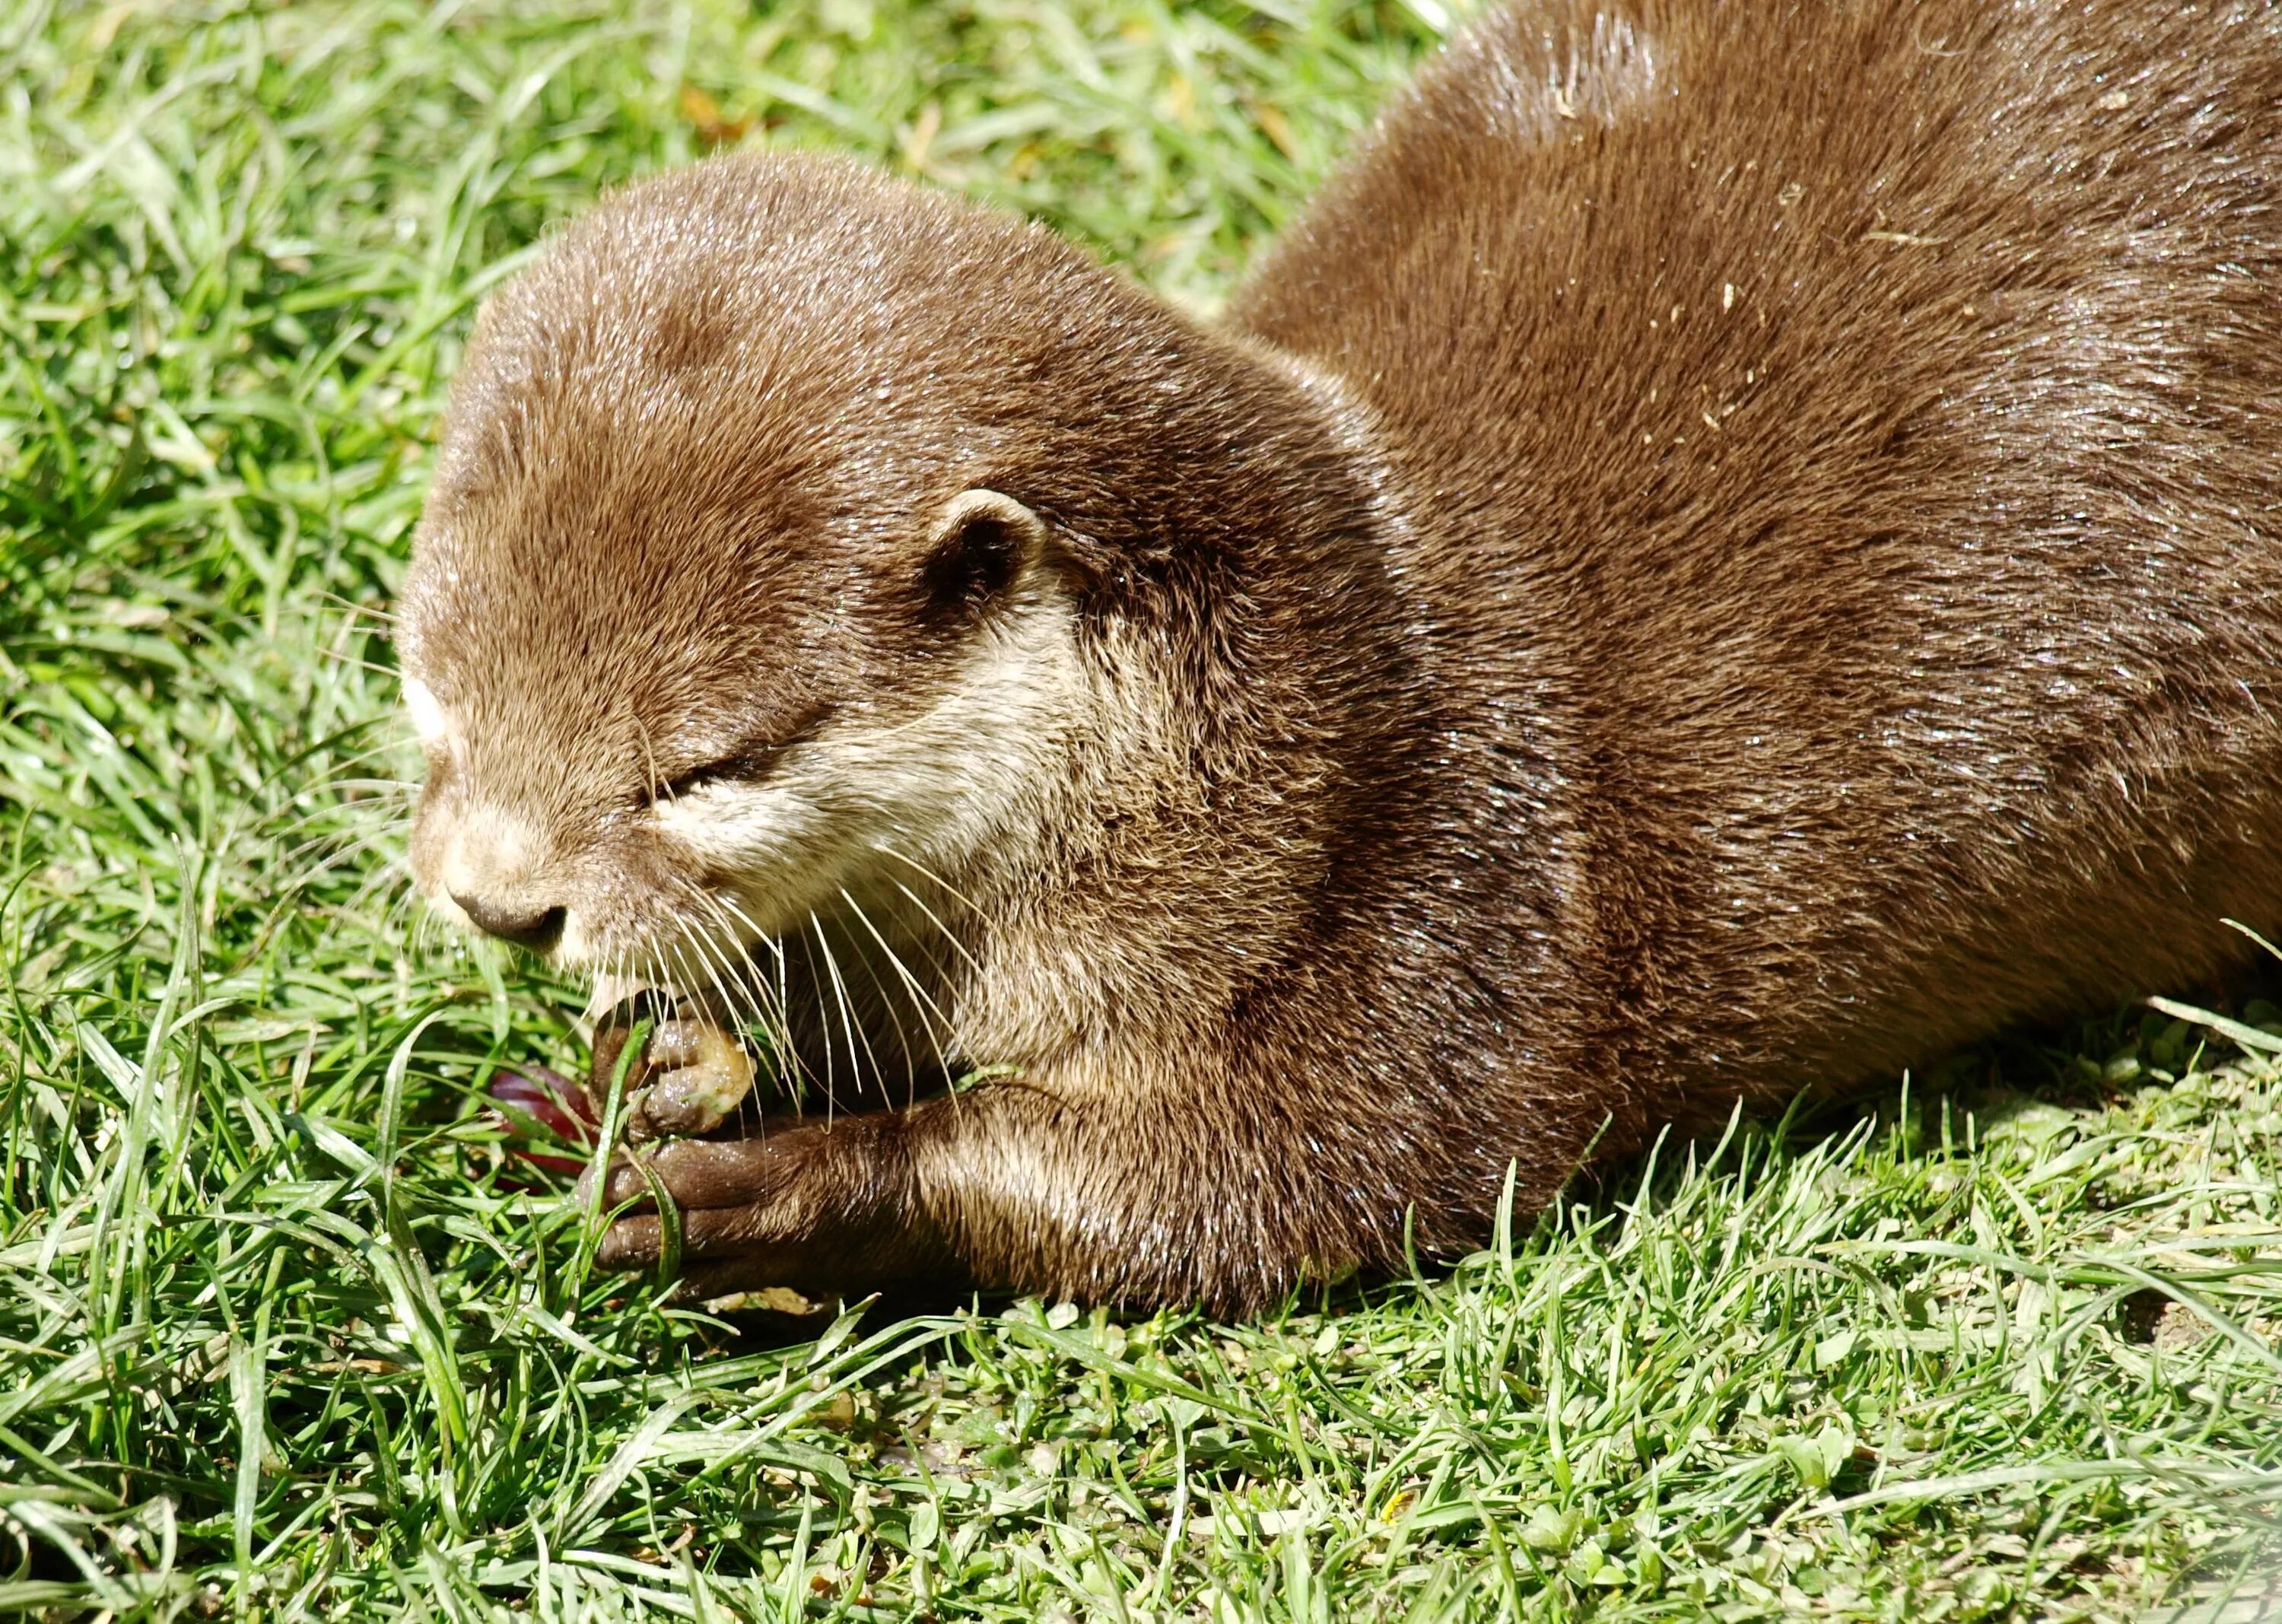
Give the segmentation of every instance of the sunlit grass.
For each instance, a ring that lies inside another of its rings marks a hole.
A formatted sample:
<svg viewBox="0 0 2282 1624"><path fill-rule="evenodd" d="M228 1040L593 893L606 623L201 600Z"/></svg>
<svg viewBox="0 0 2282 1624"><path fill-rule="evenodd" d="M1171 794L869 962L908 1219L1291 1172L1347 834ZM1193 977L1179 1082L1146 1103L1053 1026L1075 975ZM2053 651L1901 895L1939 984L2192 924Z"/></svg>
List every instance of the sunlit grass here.
<svg viewBox="0 0 2282 1624"><path fill-rule="evenodd" d="M396 868L408 774L384 619L424 482L424 445L475 301L548 226L615 182L737 139L848 150L1039 216L1203 310L1435 35L1439 4L868 4L570 9L351 4L17 8L0 16L0 1611L268 1616L1291 1618L2121 1615L2260 1582L2253 1534L2282 1510L2282 1068L2200 1056L2187 1026L2139 1015L2076 1035L2080 1056L2014 1048L1859 1110L1660 1151L1445 1277L1342 1293L1242 1327L1024 1304L943 1317L733 1328L584 1270L569 1204L512 1187L476 1096L497 1061L572 1061L575 991L421 931Z"/></svg>

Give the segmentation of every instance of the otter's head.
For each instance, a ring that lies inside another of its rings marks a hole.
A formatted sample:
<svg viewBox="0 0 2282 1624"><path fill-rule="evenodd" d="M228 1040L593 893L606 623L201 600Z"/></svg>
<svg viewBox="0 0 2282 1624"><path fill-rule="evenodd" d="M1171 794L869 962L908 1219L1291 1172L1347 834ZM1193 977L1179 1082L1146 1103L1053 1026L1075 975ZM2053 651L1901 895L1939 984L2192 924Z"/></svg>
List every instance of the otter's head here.
<svg viewBox="0 0 2282 1624"><path fill-rule="evenodd" d="M738 157L648 182L604 204L485 306L460 373L401 606L404 691L429 761L411 855L419 886L444 911L574 967L672 978L692 975L693 934L751 943L909 874L972 875L978 862L1032 862L1070 765L1118 710L1180 730L1149 693L1230 679L1243 628L1227 622L1295 392L1270 366L1185 322L1040 229L831 162Z"/></svg>

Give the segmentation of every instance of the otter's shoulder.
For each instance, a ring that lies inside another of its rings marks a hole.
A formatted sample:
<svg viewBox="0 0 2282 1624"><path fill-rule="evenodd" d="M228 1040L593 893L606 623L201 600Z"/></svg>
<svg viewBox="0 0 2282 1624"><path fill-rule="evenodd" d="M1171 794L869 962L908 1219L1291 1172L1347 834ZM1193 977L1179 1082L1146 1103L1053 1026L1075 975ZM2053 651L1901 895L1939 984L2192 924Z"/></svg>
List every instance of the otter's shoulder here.
<svg viewBox="0 0 2282 1624"><path fill-rule="evenodd" d="M1545 0L1492 10L1459 34L1380 114L1344 164L1281 235L1230 303L1230 323L1289 347L1321 354L1341 350L1382 312L1417 311L1419 299L1448 299L1432 283L1444 270L1497 262L1524 223L1516 214L1548 151L1584 144L1673 91L1679 58L1697 54L1696 29L1657 8L1615 8L1584 0Z"/></svg>

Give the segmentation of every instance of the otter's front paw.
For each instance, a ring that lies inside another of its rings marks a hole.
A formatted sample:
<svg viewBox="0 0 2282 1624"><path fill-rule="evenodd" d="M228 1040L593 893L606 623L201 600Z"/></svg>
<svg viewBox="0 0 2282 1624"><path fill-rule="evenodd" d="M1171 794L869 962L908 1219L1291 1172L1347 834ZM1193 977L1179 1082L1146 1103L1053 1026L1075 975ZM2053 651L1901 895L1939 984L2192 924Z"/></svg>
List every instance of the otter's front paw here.
<svg viewBox="0 0 2282 1624"><path fill-rule="evenodd" d="M890 1134L873 1120L857 1116L831 1125L771 1125L758 1137L734 1141L681 1140L612 1161L604 1196L605 1208L634 1204L612 1224L596 1251L604 1267L633 1270L656 1268L665 1239L651 1179L678 1209L682 1272L679 1296L698 1301L780 1286L813 1295L857 1291L912 1275L928 1266L931 1247L912 1210L908 1184Z"/></svg>

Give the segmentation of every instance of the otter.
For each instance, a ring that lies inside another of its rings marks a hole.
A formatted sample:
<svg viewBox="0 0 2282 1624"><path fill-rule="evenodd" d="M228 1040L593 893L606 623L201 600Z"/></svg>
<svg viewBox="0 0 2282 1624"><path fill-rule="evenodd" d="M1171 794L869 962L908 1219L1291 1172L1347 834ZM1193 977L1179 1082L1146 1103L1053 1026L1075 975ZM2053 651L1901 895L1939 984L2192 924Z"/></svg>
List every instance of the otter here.
<svg viewBox="0 0 2282 1624"><path fill-rule="evenodd" d="M1543 1204L1583 1162L1801 1088L1869 1084L1998 1031L2222 973L2282 906L2282 11L2264 2L1526 0L1481 15L1420 73L1208 324L1187 317L1039 227L827 157L734 154L631 185L564 231L483 307L455 384L401 602L400 669L428 762L410 860L436 908L571 968L763 1014L804 1100L589 1172L617 1204L602 1261L650 1268L664 1244L652 1181L676 1202L688 1294L937 1282L1241 1315L1308 1280L1478 1247L1503 1199Z"/></svg>

